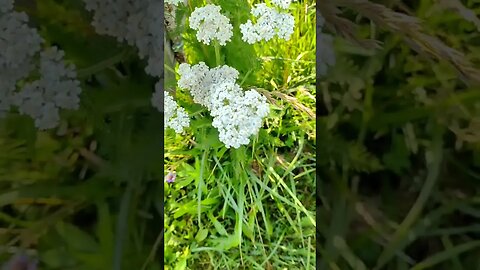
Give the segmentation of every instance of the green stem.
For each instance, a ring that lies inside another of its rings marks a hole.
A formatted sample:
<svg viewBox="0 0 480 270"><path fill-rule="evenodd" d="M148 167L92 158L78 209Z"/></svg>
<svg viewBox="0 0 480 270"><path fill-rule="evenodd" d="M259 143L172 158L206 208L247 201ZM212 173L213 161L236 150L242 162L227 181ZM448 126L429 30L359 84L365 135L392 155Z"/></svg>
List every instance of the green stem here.
<svg viewBox="0 0 480 270"><path fill-rule="evenodd" d="M429 171L425 182L416 201L394 234L391 241L380 256L377 262L377 266L373 269L382 269L385 265L396 253L399 250L402 243L402 239L406 238L412 227L420 216L429 199L432 192L439 177L443 158L443 128L439 126L436 126L431 150L432 152L433 162L427 165Z"/></svg>
<svg viewBox="0 0 480 270"><path fill-rule="evenodd" d="M102 70L112 66L120 62L125 59L128 55L129 54L128 50L124 50L119 53L107 59L97 63L89 67L83 69L79 69L77 72L77 77L82 78L87 77L96 73Z"/></svg>
<svg viewBox="0 0 480 270"><path fill-rule="evenodd" d="M216 65L219 66L223 63L221 63L220 50L220 44L216 40L214 41L215 53L216 61Z"/></svg>
<svg viewBox="0 0 480 270"><path fill-rule="evenodd" d="M206 156L207 158L208 149L205 149L203 155L202 155L199 179L197 190L197 212L198 224L199 230L202 229L201 218L201 206L202 190L204 183L204 178L203 180L204 174L205 164Z"/></svg>
<svg viewBox="0 0 480 270"><path fill-rule="evenodd" d="M366 87L366 91L364 99L364 104L362 116L362 123L358 139L358 144L362 144L365 138L366 134L368 130L368 125L370 121L373 114L372 113L372 100L374 89L373 87L369 82Z"/></svg>
<svg viewBox="0 0 480 270"><path fill-rule="evenodd" d="M115 246L113 260L113 270L121 270L122 268L124 245L126 238L128 230L128 219L131 201L133 193L133 186L134 182L130 181L122 197L120 207L120 211L117 220L117 229L115 239Z"/></svg>

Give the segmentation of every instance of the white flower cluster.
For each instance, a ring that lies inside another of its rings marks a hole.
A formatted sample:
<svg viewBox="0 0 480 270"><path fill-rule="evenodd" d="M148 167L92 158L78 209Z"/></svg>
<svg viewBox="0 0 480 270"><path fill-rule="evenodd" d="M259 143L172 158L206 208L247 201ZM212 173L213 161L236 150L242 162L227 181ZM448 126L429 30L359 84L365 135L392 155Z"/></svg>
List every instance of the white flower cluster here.
<svg viewBox="0 0 480 270"><path fill-rule="evenodd" d="M218 84L222 82L229 82L234 83L238 79L239 73L236 69L225 65L210 69L204 62L200 62L199 64L191 66L185 63L180 64L178 72L181 75L177 85L181 88L188 89L193 97L194 102L202 105L210 109L211 105L210 89L211 85Z"/></svg>
<svg viewBox="0 0 480 270"><path fill-rule="evenodd" d="M13 0L0 0L0 14L3 14L8 12L12 10L13 10Z"/></svg>
<svg viewBox="0 0 480 270"><path fill-rule="evenodd" d="M190 122L189 117L184 108L181 107L177 104L169 93L163 90L164 97L164 101L162 104L161 95L162 91L161 86L159 81L155 87L155 92L152 98L152 105L160 111L165 113L164 118L164 129L170 128L174 129L176 133L181 133L185 128L189 126Z"/></svg>
<svg viewBox="0 0 480 270"><path fill-rule="evenodd" d="M68 66L63 62L64 52L58 50L55 46L44 51L40 55L41 62L40 65L40 79L25 84L23 90L16 94L14 98L16 104L19 108L20 113L28 115L34 119L36 127L43 130L53 128L57 126L60 118L59 113L59 109L78 109L80 101L79 96L81 92L80 82L76 80L76 72L72 65Z"/></svg>
<svg viewBox="0 0 480 270"><path fill-rule="evenodd" d="M263 118L267 116L269 111L269 107L266 98L255 90L251 90L244 92L237 84L231 83L222 83L212 86L212 104L211 115L214 117L212 125L219 130L219 138L225 145L228 148L232 147L237 148L242 145L246 145L250 142L249 137L256 134L261 127Z"/></svg>
<svg viewBox="0 0 480 270"><path fill-rule="evenodd" d="M41 45L43 41L36 29L27 26L28 16L24 13L13 12L13 0L0 0L0 47L0 85L0 116L4 116L10 109L12 105L18 106L20 113L28 115L34 119L36 127L40 129L48 129L57 126L59 122L59 108L70 109L78 109L80 89L73 66L66 67L62 60L64 53L55 48L51 48L41 51ZM27 81L19 91L17 91L17 82L24 79L28 79L38 64L35 60L37 55L40 51L40 62L39 67L40 79L32 82Z"/></svg>
<svg viewBox="0 0 480 270"><path fill-rule="evenodd" d="M326 75L329 67L334 66L336 62L335 52L333 46L333 37L330 35L321 32L321 28L322 29L325 22L324 18L320 15L321 16L317 16L317 44L319 55L317 59L317 71L320 76Z"/></svg>
<svg viewBox="0 0 480 270"><path fill-rule="evenodd" d="M184 63L179 66L179 73L181 77L178 82L178 86L190 90L195 102L207 107L214 119L212 125L219 130L219 139L224 143L227 148L233 147L236 148L249 143L249 138L258 132L262 124L263 118L267 116L269 111L269 106L265 97L254 90L244 92L239 85L234 82L238 79L239 72L233 68L227 66L223 66L210 69L202 62L193 66Z"/></svg>
<svg viewBox="0 0 480 270"><path fill-rule="evenodd" d="M224 46L228 40L229 42L233 34L232 28L234 27L230 24L230 20L224 15L220 13L221 7L212 4L208 4L208 5L195 9L192 13L189 19L189 23L191 28L198 31L196 35L198 41L208 45L214 40L218 41L220 45Z"/></svg>
<svg viewBox="0 0 480 270"><path fill-rule="evenodd" d="M262 40L269 41L276 35L280 38L285 40L289 40L294 31L294 23L295 25L294 17L288 13L279 12L274 8L268 7L265 3L255 5L251 12L256 19L256 23L255 24L250 20L240 26L243 40L248 43L251 44L258 42ZM288 1L275 1L281 3Z"/></svg>
<svg viewBox="0 0 480 270"><path fill-rule="evenodd" d="M0 0L0 51L2 52L0 55L0 117L4 116L10 109L13 104L13 98L15 91L17 81L26 78L33 68L33 56L40 51L42 40L36 29L29 28L27 24L29 18L25 13L13 12L13 0Z"/></svg>
<svg viewBox="0 0 480 270"><path fill-rule="evenodd" d="M126 41L129 45L136 46L139 51L139 56L143 59L147 58L148 64L145 70L149 75L160 77L163 72L163 62L161 57L163 52L163 41L160 37L163 28L163 24L159 15L162 11L162 2L155 0L139 0L135 1L127 0L84 0L87 10L93 11L93 19L92 23L97 33L111 36L116 38L119 42Z"/></svg>
<svg viewBox="0 0 480 270"><path fill-rule="evenodd" d="M149 75L159 77L163 76L163 62L162 58L163 50L163 40L160 35L163 28L163 23L159 15L162 11L161 1L151 0L139 0L135 1L125 0L84 0L87 10L93 11L93 19L92 23L97 33L111 36L116 38L119 42L126 41L129 45L137 47L139 56L143 59L147 58L148 63L145 70ZM179 133L189 124L189 119L184 109L179 107L168 93L164 91L165 97L165 129L170 127ZM152 105L157 108L160 112L164 112L163 104L161 99L162 91L160 81L155 86L156 90L151 98ZM168 0L164 2L175 5L184 1L180 0Z"/></svg>

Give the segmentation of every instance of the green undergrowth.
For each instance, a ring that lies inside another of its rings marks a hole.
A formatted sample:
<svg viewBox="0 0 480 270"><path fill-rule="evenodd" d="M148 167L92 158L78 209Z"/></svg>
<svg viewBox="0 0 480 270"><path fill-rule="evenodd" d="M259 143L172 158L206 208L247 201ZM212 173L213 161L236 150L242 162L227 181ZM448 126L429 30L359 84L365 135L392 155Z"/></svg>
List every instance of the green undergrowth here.
<svg viewBox="0 0 480 270"><path fill-rule="evenodd" d="M221 61L240 70L240 82L244 89L256 88L268 97L272 109L258 135L252 137L249 146L228 150L218 141L218 133L211 125L211 118L205 109L193 103L188 92L177 89L176 99L192 116L191 126L183 136L167 131L162 149L162 116L151 104L150 98L157 80L144 74L145 61L138 59L135 49L112 38L98 35L90 25L91 15L85 11L81 1L44 0L35 2L18 0L17 8L28 13L32 25L37 27L49 46L54 45L65 51L66 60L76 65L82 86L81 107L79 111L62 111L61 127L48 131L36 131L31 119L13 112L0 122L0 264L16 253L24 252L38 260L38 269L102 270L107 269L161 269L163 262L166 269L312 269L315 265L315 198L312 188L315 182L315 16L314 1L299 1L290 9L299 24L289 42L272 41L277 50L271 50L269 46L251 46L241 41L237 26L246 20L250 7L247 1L216 1L233 21L236 33L233 41L221 50ZM192 32L188 31L183 35L187 58L190 63L204 61L210 66L217 65L213 47L201 46L192 39ZM170 171L177 171L177 178L174 184L164 184L164 175ZM165 254L164 263L159 255L163 242ZM166 233L161 233L163 221ZM165 164L162 169L163 151Z"/></svg>
<svg viewBox="0 0 480 270"><path fill-rule="evenodd" d="M226 149L218 139L218 132L211 125L211 118L206 110L199 106L191 106L191 97L180 89L176 89L176 97L193 117L190 129L182 136L169 131L165 138L165 172L174 171L178 174L175 183L165 185L165 269L315 269L315 197L312 192L315 182L315 7L314 1L301 1L292 5L289 11L295 16L296 25L295 32L289 41L275 39L260 45L249 45L241 40L239 25L249 18L250 5L259 2L214 1L222 7L222 12L231 18L234 29L233 40L220 50L221 62L217 64L214 48L196 41L195 32L187 28L183 29L184 50L188 64L195 64L202 61L211 67L221 64L232 66L240 72L239 82L244 89L256 88L269 99L271 111L258 135L252 137L249 145L234 149ZM189 1L188 11L178 10L179 14L191 12L195 6Z"/></svg>
<svg viewBox="0 0 480 270"><path fill-rule="evenodd" d="M416 43L400 32L412 31L408 37L415 38L416 30L403 28L412 19L390 16L380 19L374 17L379 11L362 16L357 11L377 8L362 1L345 1L353 4L341 9L344 17L358 24L358 37L380 41L381 49L360 48L340 38L336 38L337 64L319 83L320 99L317 140L319 168L318 205L318 221L319 242L317 258L319 269L479 269L478 212L479 207L480 137L478 121L480 98L478 81L461 72L464 67L455 65L443 54L437 59L428 54L437 49L427 43ZM471 74L477 71L480 57L478 46L480 34L477 21L465 11L470 10L478 16L480 9L479 1L461 1L465 5L463 10L446 8L446 3L458 7L459 1L388 1L380 3L387 8L418 18L426 33L437 37L448 46L465 54L465 58L472 63ZM389 27L387 20L397 20Z"/></svg>

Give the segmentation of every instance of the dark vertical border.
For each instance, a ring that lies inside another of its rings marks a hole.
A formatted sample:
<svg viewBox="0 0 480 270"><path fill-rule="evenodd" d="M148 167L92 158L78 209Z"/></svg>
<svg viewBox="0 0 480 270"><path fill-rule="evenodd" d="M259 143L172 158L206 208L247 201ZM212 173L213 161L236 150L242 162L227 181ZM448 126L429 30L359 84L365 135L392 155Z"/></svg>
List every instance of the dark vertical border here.
<svg viewBox="0 0 480 270"><path fill-rule="evenodd" d="M165 252L164 229L165 228L164 221L164 178L159 179L160 183L160 195L161 201L160 205L161 219L160 217L161 223L160 227L161 231L161 239L159 251L159 256L161 263L162 269L164 269L164 250ZM162 22L161 29L160 40L161 38L161 48L162 52L161 57L161 62L164 63L164 37L165 33L164 12L164 0L160 0L161 4L161 8L160 21ZM160 118L161 128L161 137L162 135L160 146L162 152L162 156L161 165L163 172L164 164L164 156L165 152L164 141L164 112L162 109ZM161 104L164 105L164 88L165 88L164 84L165 72L164 67L162 74L160 78L160 83L163 87L161 94Z"/></svg>
<svg viewBox="0 0 480 270"><path fill-rule="evenodd" d="M319 162L318 158L320 155L319 151L320 151L316 143L316 170L315 179L316 201L316 238L315 236L316 244L316 267L318 270L321 261L320 250L321 247L319 225L321 221L320 218L320 209L321 205L320 196L319 168ZM319 30L319 19L320 13L317 0L316 9L316 73L317 71L316 78L316 142L318 142L318 134L320 134L319 117L319 100L321 100L320 91L319 68L319 64L318 60L320 51L318 44Z"/></svg>

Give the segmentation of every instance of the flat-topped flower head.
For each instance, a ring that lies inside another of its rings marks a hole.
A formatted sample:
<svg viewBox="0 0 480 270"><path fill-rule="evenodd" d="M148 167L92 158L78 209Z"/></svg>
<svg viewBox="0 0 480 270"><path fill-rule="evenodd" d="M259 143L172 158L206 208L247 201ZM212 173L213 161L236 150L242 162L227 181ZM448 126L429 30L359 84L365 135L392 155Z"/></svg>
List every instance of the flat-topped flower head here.
<svg viewBox="0 0 480 270"><path fill-rule="evenodd" d="M75 66L71 65L67 65L63 60L64 56L64 52L55 47L51 47L40 53L40 79L25 84L21 91L15 94L14 100L21 114L30 115L35 121L35 126L39 129L43 130L56 127L59 123L60 118L59 113L59 109L78 109L80 102L79 96L81 92L80 83L76 78Z"/></svg>
<svg viewBox="0 0 480 270"><path fill-rule="evenodd" d="M195 102L209 108L211 103L210 96L210 89L213 84L228 82L234 82L238 79L239 73L236 69L225 65L210 69L203 61L195 65L191 65L184 63L180 64L178 72L180 76L178 83L178 87L189 90Z"/></svg>
<svg viewBox="0 0 480 270"><path fill-rule="evenodd" d="M251 44L258 42L262 40L268 41L275 37L275 35L285 40L289 40L294 31L294 17L288 13L280 13L274 8L269 7L265 3L258 4L252 9L251 14L257 19L255 24L250 20L240 26L243 40L248 43Z"/></svg>
<svg viewBox="0 0 480 270"><path fill-rule="evenodd" d="M180 78L178 82L179 87L189 90L193 97L195 102L204 106L209 110L213 120L212 124L219 132L219 139L228 148L232 147L237 148L250 142L250 137L258 133L264 117L266 117L269 111L269 106L265 97L254 90L244 91L236 82L240 73L235 69L225 65L210 69L202 61L194 66L184 63L180 65L179 70Z"/></svg>
<svg viewBox="0 0 480 270"><path fill-rule="evenodd" d="M21 12L14 12L12 0L0 0L0 47L0 94L0 117L4 116L10 109L14 105L18 106L18 111L33 118L38 129L49 129L58 125L60 120L59 109L77 109L79 105L80 83L76 78L75 67L64 62L64 52L52 47L41 51L43 40L36 29L29 26L27 13ZM28 79L32 71L38 67L38 79L25 81L21 89L17 89L17 82L24 79ZM37 59L39 51L41 56Z"/></svg>
<svg viewBox="0 0 480 270"><path fill-rule="evenodd" d="M214 118L212 124L219 132L219 140L224 143L227 148L238 148L242 145L247 145L250 141L251 136L257 134L262 124L263 118L267 116L269 111L269 106L265 97L254 90L250 90L245 92L235 83L223 83L212 86L212 103L211 114Z"/></svg>
<svg viewBox="0 0 480 270"><path fill-rule="evenodd" d="M198 64L192 66L186 63L180 64L178 72L180 76L180 78L177 83L179 87L185 89L189 90L193 98L195 103L202 104L200 105L206 106L206 102L208 101L208 88L202 87L204 79L209 71L208 65L207 67L203 61Z"/></svg>
<svg viewBox="0 0 480 270"><path fill-rule="evenodd" d="M228 40L229 42L233 34L232 28L234 27L230 24L230 20L224 15L220 13L221 7L212 4L208 4L208 5L195 9L192 13L189 19L189 24L192 29L197 30L196 36L198 41L208 45L213 41L216 40L220 45L224 46Z"/></svg>
<svg viewBox="0 0 480 270"><path fill-rule="evenodd" d="M28 26L28 15L22 12L8 12L8 13L0 15L0 26L1 30L0 33L0 67L2 66L15 67L31 59L41 48L41 44L43 40L39 35L37 30Z"/></svg>

